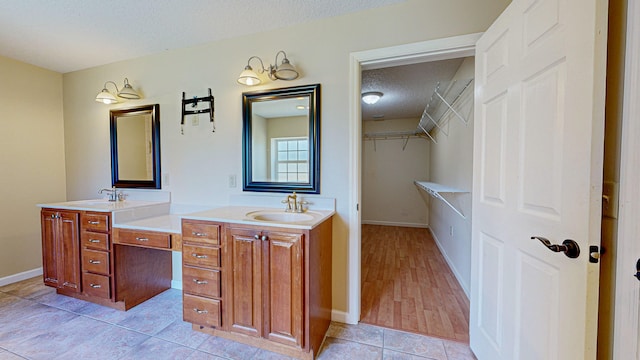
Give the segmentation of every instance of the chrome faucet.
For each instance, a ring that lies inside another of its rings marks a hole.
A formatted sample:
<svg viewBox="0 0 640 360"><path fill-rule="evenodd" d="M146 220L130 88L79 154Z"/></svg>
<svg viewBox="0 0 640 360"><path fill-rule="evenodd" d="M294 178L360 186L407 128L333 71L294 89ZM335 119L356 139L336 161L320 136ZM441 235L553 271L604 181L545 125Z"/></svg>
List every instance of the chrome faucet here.
<svg viewBox="0 0 640 360"><path fill-rule="evenodd" d="M109 193L109 197L108 200L111 201L117 201L119 198L117 190L115 186L111 188L106 188L100 189L98 193L101 194L106 191L107 192Z"/></svg>

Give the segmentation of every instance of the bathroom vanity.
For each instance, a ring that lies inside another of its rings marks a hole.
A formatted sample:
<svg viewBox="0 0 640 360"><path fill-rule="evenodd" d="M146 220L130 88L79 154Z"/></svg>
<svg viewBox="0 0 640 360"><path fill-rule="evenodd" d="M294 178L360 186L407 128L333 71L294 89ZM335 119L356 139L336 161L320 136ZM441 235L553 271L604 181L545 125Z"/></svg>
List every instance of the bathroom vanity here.
<svg viewBox="0 0 640 360"><path fill-rule="evenodd" d="M331 320L331 290L332 212L286 213L282 210L267 211L243 207L226 207L187 215L182 219L184 320L192 323L195 330L295 357L312 359L319 349Z"/></svg>
<svg viewBox="0 0 640 360"><path fill-rule="evenodd" d="M331 293L332 221L333 210L317 210L301 212L285 212L283 208L229 206L178 215L169 215L169 203L136 201L110 202L102 199L41 205L44 280L45 284L56 288L58 293L122 310L126 310L170 288L172 279L172 251L182 252L183 317L196 330L298 358L313 359L318 352L331 320L332 299Z"/></svg>
<svg viewBox="0 0 640 360"><path fill-rule="evenodd" d="M109 202L105 200L93 200L42 205L41 217L44 284L56 288L58 293L122 310L126 310L170 288L171 284L171 249L180 249L180 234L119 229L113 229L112 222L114 212L159 205L151 202Z"/></svg>

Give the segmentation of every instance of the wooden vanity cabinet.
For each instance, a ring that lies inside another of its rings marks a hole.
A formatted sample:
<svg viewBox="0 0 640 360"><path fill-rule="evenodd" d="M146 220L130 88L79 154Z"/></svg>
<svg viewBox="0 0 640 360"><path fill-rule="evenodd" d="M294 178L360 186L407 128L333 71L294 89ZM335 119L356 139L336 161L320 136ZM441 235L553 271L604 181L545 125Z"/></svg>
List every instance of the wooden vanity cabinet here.
<svg viewBox="0 0 640 360"><path fill-rule="evenodd" d="M331 242L332 222L331 218L311 230L223 223L221 248L222 254L222 323L222 327L209 327L204 324L194 322L194 329L218 336L299 358L313 359L319 349L331 319ZM183 286L189 281L185 277ZM183 250L186 262L187 252ZM185 314L189 311L185 306ZM183 266L184 273L187 266Z"/></svg>
<svg viewBox="0 0 640 360"><path fill-rule="evenodd" d="M114 287L113 278L113 253L110 239L111 231L110 213L100 212L86 212L82 211L80 215L81 241L81 258L83 293L90 297L95 297L111 301Z"/></svg>
<svg viewBox="0 0 640 360"><path fill-rule="evenodd" d="M225 270L221 257L222 251L221 230L222 224L192 220L182 220L182 236L183 242L182 246L183 266L183 317L185 321L202 326L217 328L223 327L222 314L222 307L223 303L222 296L226 290L222 283L222 274Z"/></svg>
<svg viewBox="0 0 640 360"><path fill-rule="evenodd" d="M176 234L124 231L120 243L118 239L118 229L112 230L111 223L111 212L96 212L77 210L66 210L43 208L41 212L42 243L44 284L57 288L58 293L122 310L126 310L170 288L171 284L171 245L180 246L180 234Z"/></svg>
<svg viewBox="0 0 640 360"><path fill-rule="evenodd" d="M43 262L43 272L44 284L67 292L78 293L81 291L80 248L79 223L79 213L75 211L65 211L54 209L42 209L41 214L42 246Z"/></svg>

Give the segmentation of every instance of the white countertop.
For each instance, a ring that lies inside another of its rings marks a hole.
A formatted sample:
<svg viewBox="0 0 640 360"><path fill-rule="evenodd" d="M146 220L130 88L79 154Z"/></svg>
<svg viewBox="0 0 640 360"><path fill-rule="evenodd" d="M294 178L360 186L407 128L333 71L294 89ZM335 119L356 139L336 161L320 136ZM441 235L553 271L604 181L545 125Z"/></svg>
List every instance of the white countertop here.
<svg viewBox="0 0 640 360"><path fill-rule="evenodd" d="M112 227L119 228L151 231L166 232L180 234L181 232L181 224L182 214L169 214L167 215L163 215L135 220L129 221L122 223L114 223Z"/></svg>
<svg viewBox="0 0 640 360"><path fill-rule="evenodd" d="M308 210L302 214L312 216L312 219L292 222L260 221L250 218L247 214L254 212L279 213L286 214L282 207L277 208L261 207L239 206L226 206L193 213L182 214L182 218L197 220L213 221L251 225L279 227L302 229L312 229L336 213L334 210Z"/></svg>
<svg viewBox="0 0 640 360"><path fill-rule="evenodd" d="M202 206L190 208L191 211L174 214L170 202L159 201L129 200L112 202L105 199L96 199L43 204L36 205L42 208L51 208L71 210L107 212L112 212L112 227L121 228L174 233L181 233L181 222L182 218L189 219L274 227L279 227L299 229L312 229L336 213L334 209L311 209L301 213L286 213L282 207L258 206L227 206L207 208ZM272 218L272 220L261 220L250 215L257 212ZM282 222L278 218L283 218Z"/></svg>
<svg viewBox="0 0 640 360"><path fill-rule="evenodd" d="M168 204L168 202L149 201L137 200L113 201L109 201L105 199L93 199L89 200L72 201L44 204L37 204L38 207L43 208L53 208L71 210L73 210L107 212L150 206Z"/></svg>

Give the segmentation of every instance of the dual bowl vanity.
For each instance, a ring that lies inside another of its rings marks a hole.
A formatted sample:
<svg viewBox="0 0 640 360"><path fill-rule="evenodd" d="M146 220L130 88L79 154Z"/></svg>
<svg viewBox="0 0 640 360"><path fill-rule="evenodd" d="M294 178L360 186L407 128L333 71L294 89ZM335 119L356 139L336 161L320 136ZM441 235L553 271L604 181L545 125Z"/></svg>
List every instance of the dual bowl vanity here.
<svg viewBox="0 0 640 360"><path fill-rule="evenodd" d="M294 357L313 359L318 352L331 319L331 275L333 203L325 209L315 209L302 212L285 212L283 207L247 206L247 201L238 205L206 209L185 207L176 211L170 202L138 200L112 201L99 199L38 205L41 209L44 282L59 293L125 311L170 288L172 283L172 253L181 252L182 264L183 320L192 324L193 329Z"/></svg>

